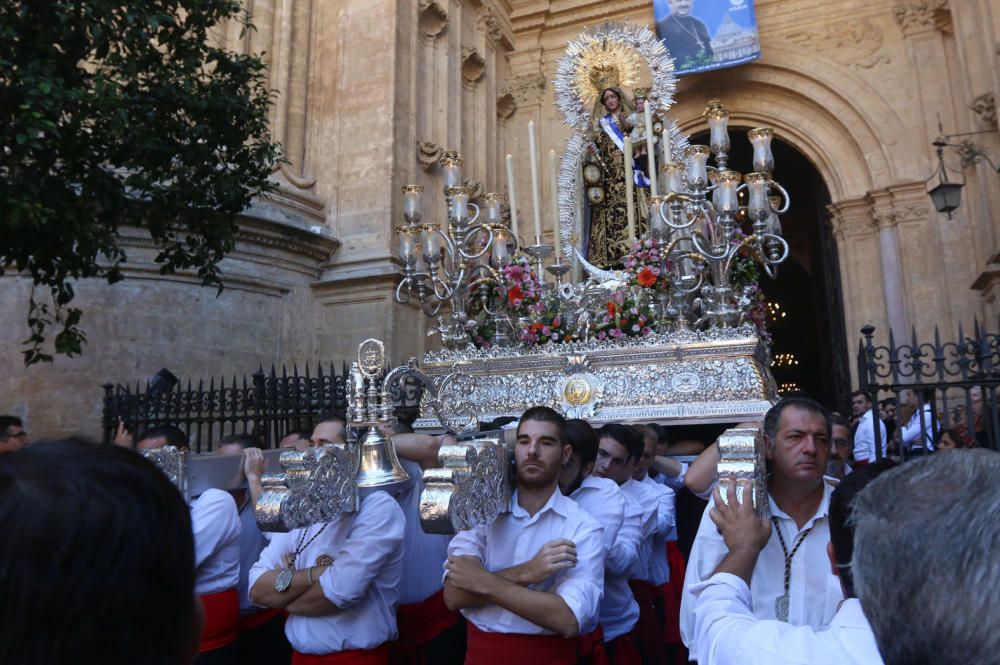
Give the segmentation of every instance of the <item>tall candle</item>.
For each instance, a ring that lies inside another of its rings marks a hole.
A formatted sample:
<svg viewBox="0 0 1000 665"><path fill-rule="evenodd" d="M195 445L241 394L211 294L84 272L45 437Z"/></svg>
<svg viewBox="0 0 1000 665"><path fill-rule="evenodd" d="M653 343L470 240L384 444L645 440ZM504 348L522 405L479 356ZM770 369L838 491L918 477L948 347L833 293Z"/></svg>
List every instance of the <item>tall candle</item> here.
<svg viewBox="0 0 1000 665"><path fill-rule="evenodd" d="M549 150L549 174L551 194L551 212L554 235L555 259L557 263L561 263L561 255L560 219L559 210L557 168L557 156L555 150Z"/></svg>
<svg viewBox="0 0 1000 665"><path fill-rule="evenodd" d="M651 106L648 100L644 103L644 113L646 137L648 173L650 184L650 192L653 197L658 195L656 161L654 146L654 141Z"/></svg>
<svg viewBox="0 0 1000 665"><path fill-rule="evenodd" d="M537 141L534 121L529 121L528 125L529 135L530 169L532 189L533 218L535 235L535 244L541 244L541 222L539 185L538 172L538 162Z"/></svg>
<svg viewBox="0 0 1000 665"><path fill-rule="evenodd" d="M630 242L634 242L636 238L635 223L635 210L633 198L634 182L633 150L630 137L626 136L624 140L624 158L625 164L627 215L627 231Z"/></svg>
<svg viewBox="0 0 1000 665"><path fill-rule="evenodd" d="M516 191L514 169L514 158L509 153L506 157L506 163L508 184L509 202L511 218L511 229L516 239L519 235Z"/></svg>

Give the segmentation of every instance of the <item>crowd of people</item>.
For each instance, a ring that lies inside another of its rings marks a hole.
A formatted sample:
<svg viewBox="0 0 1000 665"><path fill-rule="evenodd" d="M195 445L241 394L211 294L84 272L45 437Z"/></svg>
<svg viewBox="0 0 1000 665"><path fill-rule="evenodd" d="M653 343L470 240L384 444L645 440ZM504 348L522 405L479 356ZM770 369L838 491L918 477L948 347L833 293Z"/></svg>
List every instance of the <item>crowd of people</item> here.
<svg viewBox="0 0 1000 665"><path fill-rule="evenodd" d="M698 663L1000 663L992 589L1000 580L991 547L1000 542L1000 521L995 519L1000 457L989 449L927 454L942 449L932 413L917 407L917 437L909 418L896 424L908 462L890 460L884 426L881 455L864 430L876 416L870 398L855 401L855 425L806 397L786 397L771 408L759 425L767 455L767 506L754 506L750 482L716 478L717 443L688 465L673 458L668 428L568 420L547 406L532 407L507 426L514 458L511 504L496 520L450 536L424 532L419 521L423 471L439 466L438 451L450 439L392 426L392 440L411 481L400 490L364 492L355 512L286 533L261 533L253 510L263 490L265 459L254 436L232 435L219 442L213 455L239 455L246 489L210 489L186 502L163 473L137 452L189 444L183 430L170 425L151 427L134 438L122 429L111 447L78 440L31 444L20 419L0 416L0 594L5 619L0 624L0 663L152 663L346 665L497 663L628 665ZM346 444L349 432L342 416L321 416L311 432L290 432L279 444L285 448ZM686 561L677 539L685 492L708 498Z"/></svg>

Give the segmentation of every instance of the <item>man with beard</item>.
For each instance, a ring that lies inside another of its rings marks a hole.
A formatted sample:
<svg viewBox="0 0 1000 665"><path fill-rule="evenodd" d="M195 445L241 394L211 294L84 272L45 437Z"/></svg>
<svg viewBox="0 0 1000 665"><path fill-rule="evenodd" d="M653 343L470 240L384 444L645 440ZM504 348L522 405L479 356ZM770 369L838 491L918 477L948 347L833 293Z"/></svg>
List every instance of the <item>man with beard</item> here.
<svg viewBox="0 0 1000 665"><path fill-rule="evenodd" d="M450 609L460 609L468 620L467 665L489 665L514 662L532 663L536 665L571 665L577 663L577 636L595 630L603 588L604 548L602 528L590 515L558 490L559 472L572 454L563 417L548 407L531 407L520 418L515 446L516 484L509 510L490 524L459 532L450 543L444 583L444 600ZM554 540L569 540L552 552L553 571L544 578L522 585L501 573L528 562Z"/></svg>
<svg viewBox="0 0 1000 665"><path fill-rule="evenodd" d="M626 521L626 496L614 480L592 474L599 444L597 432L585 421L575 418L566 422L573 453L561 472L559 482L561 490L594 517L605 529L605 541L604 597L600 606L600 622L609 660L614 665L636 665L641 662L634 629L639 617L639 608L628 585L628 578L638 554L637 548L641 539L641 508L631 507Z"/></svg>
<svg viewBox="0 0 1000 665"><path fill-rule="evenodd" d="M807 397L790 397L780 401L766 413L763 429L769 471L768 498L773 529L753 568L751 591L754 616L760 619L775 619L795 625L817 628L829 624L844 596L838 578L831 573L826 552L830 537L828 514L832 489L823 479L830 447L831 417L824 407ZM710 578L728 551L722 535L710 518L714 502L710 501L703 515L688 564L681 609L681 633L694 661L701 655L696 653L692 587Z"/></svg>

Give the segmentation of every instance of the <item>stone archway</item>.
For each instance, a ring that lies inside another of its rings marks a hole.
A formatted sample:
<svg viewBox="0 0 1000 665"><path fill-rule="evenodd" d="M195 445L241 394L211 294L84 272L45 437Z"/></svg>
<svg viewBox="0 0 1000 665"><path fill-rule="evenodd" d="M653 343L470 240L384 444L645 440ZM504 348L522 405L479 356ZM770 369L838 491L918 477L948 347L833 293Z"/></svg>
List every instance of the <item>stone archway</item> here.
<svg viewBox="0 0 1000 665"><path fill-rule="evenodd" d="M799 152L818 172L830 196L826 219L835 240L839 272L842 278L843 332L847 351L853 348L861 326L869 322L903 331L911 325L903 275L898 225L904 223L929 224L926 197L923 190L922 165L913 160L899 164L889 147L905 137L904 122L876 91L859 78L837 70L835 81L826 79L835 68L817 68L816 59L790 49L771 48L767 61L682 80L677 96L678 103L670 112L688 134L704 129L703 109L710 98L720 97L731 112L730 127L771 126L777 137ZM733 143L746 142L745 134L732 132ZM774 171L781 181L782 165L778 162ZM848 363L852 378L856 380L854 363Z"/></svg>

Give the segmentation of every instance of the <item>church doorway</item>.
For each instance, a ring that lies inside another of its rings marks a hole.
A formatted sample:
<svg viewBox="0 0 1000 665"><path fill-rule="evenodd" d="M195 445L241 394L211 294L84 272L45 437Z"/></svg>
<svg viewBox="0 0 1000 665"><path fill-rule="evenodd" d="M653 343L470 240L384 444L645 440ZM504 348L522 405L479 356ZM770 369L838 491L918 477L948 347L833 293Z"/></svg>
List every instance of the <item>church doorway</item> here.
<svg viewBox="0 0 1000 665"><path fill-rule="evenodd" d="M760 286L771 306L769 329L773 336L771 369L781 395L800 391L835 409L844 409L850 389L849 352L845 337L842 286L836 243L826 220L830 194L818 170L806 157L791 145L777 138L772 145L775 161L774 177L788 190L793 205L781 219L783 234L790 246L790 258L780 266L776 280L772 280L762 273ZM751 171L752 151L746 136L747 127L733 127L730 132L733 139L729 167L743 173ZM691 144L708 144L707 133L692 136Z"/></svg>

